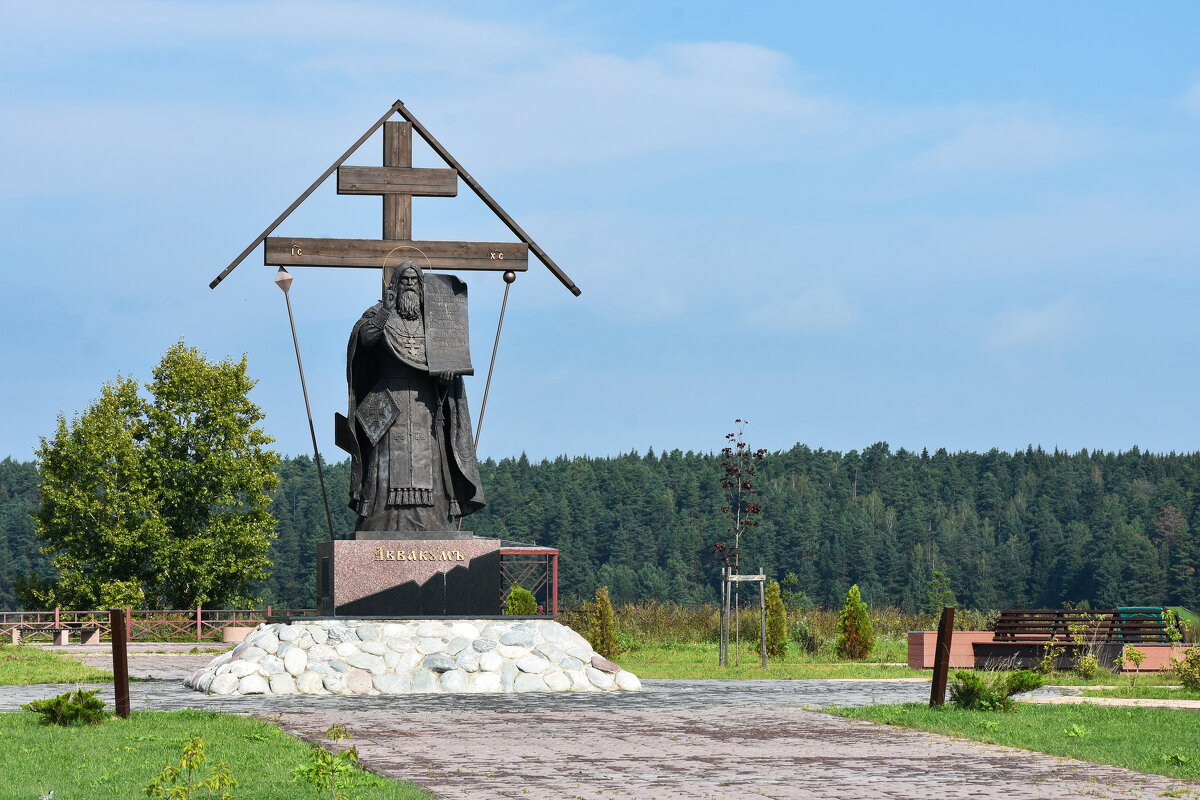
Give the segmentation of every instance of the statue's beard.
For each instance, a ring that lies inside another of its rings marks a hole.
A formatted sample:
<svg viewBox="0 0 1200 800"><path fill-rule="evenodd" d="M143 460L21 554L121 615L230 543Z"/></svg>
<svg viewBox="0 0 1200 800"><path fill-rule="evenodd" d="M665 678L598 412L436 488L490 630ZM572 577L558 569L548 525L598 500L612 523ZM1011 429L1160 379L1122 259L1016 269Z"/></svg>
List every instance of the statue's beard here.
<svg viewBox="0 0 1200 800"><path fill-rule="evenodd" d="M401 317L407 320L412 320L416 319L420 316L421 308L420 296L416 291L410 289L402 292L398 304L398 311Z"/></svg>

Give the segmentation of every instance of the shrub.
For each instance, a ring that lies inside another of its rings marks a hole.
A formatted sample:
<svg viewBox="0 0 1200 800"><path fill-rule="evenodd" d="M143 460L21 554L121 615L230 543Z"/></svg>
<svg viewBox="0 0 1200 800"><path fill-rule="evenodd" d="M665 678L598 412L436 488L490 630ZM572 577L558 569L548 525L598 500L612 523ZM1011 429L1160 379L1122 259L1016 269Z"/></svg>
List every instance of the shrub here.
<svg viewBox="0 0 1200 800"><path fill-rule="evenodd" d="M796 627L795 636L802 649L809 655L817 655L825 644L825 640L821 638L817 631L816 626L803 618Z"/></svg>
<svg viewBox="0 0 1200 800"><path fill-rule="evenodd" d="M102 710L105 702L96 697L99 690L84 690L77 688L74 692L70 692L51 698L36 700L22 706L24 709L42 714L44 723L64 726L97 724L105 721L105 715Z"/></svg>
<svg viewBox="0 0 1200 800"><path fill-rule="evenodd" d="M766 648L769 657L782 659L786 656L788 645L786 633L786 612L781 596L781 588L778 582L772 580L766 587L765 601L766 609Z"/></svg>
<svg viewBox="0 0 1200 800"><path fill-rule="evenodd" d="M1074 666L1074 670L1075 674L1084 679L1090 679L1095 676L1099 669L1099 662L1096 656L1090 653L1085 653L1080 655Z"/></svg>
<svg viewBox="0 0 1200 800"><path fill-rule="evenodd" d="M859 589L855 583L850 589L846 597L843 609L838 618L836 652L838 656L855 660L867 658L873 646L874 636L866 604L862 601Z"/></svg>
<svg viewBox="0 0 1200 800"><path fill-rule="evenodd" d="M973 710L1010 710L1013 706L1012 695L1033 690L1042 686L1044 682L1042 677L1025 669L1007 674L999 674L990 682L977 672L957 669L950 691L951 702L960 709Z"/></svg>
<svg viewBox="0 0 1200 800"><path fill-rule="evenodd" d="M192 800L193 788L206 790L206 797L221 800L233 800L232 790L237 787L238 781L232 778L227 764L223 762L211 768L209 777L197 784L195 774L205 763L204 742L201 736L191 736L184 745L179 766L164 763L162 770L142 791L149 797L170 800Z"/></svg>
<svg viewBox="0 0 1200 800"><path fill-rule="evenodd" d="M533 616L537 614L537 603L531 592L514 583L510 589L503 615L520 616Z"/></svg>
<svg viewBox="0 0 1200 800"><path fill-rule="evenodd" d="M613 659L622 652L618 640L612 605L607 588L599 585L596 590L594 602L588 604L588 614L589 622L587 639L595 651L604 658Z"/></svg>
<svg viewBox="0 0 1200 800"><path fill-rule="evenodd" d="M1200 691L1200 646L1193 646L1182 658L1174 661L1174 669L1181 683L1185 687L1194 691Z"/></svg>

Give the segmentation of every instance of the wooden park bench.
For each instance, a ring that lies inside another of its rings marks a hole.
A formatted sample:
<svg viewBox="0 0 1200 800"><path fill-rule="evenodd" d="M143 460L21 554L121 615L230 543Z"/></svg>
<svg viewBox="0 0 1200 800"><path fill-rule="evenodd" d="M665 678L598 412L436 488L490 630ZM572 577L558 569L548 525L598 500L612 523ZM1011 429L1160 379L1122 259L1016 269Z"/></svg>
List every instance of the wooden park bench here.
<svg viewBox="0 0 1200 800"><path fill-rule="evenodd" d="M52 643L57 646L69 645L69 635L74 632L80 634L80 644L100 644L100 629L95 627L63 626L55 627L51 626L25 625L18 625L10 628L12 644L20 644L23 634L48 633L52 635Z"/></svg>
<svg viewBox="0 0 1200 800"><path fill-rule="evenodd" d="M1112 667L1125 645L1170 645L1170 639L1161 606L1093 610L1069 609L1014 609L1001 611L995 624L993 642L977 642L973 645L976 667L993 669L1010 668L1029 668L1037 665L1045 654L1046 644L1062 649L1056 663L1056 669L1067 669L1089 648L1103 666Z"/></svg>

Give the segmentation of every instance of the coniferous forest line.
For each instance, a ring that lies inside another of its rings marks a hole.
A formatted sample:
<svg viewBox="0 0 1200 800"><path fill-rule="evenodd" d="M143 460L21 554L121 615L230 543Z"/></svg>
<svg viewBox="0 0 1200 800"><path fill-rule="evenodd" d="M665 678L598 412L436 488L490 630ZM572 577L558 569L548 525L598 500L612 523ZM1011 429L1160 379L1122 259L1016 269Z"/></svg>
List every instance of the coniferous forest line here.
<svg viewBox="0 0 1200 800"><path fill-rule="evenodd" d="M742 571L756 571L761 564L774 579L794 572L799 590L815 605L838 605L850 586L857 583L866 602L921 610L939 584L933 573L944 574L959 606L968 608L1057 607L1067 602L1101 607L1168 604L1200 609L1200 454L1048 452L1036 447L1016 452L916 453L879 444L843 454L801 445L765 456L754 482L762 508L761 523L742 540ZM716 542L732 543L722 509L721 455L676 451L597 458L566 456L534 464L523 456L480 465L488 507L465 521L477 534L555 547L560 550L560 590L565 606L577 605L603 583L617 603L643 599L692 604L716 602L719 561L709 552ZM329 536L313 461L302 456L284 459L272 510L278 522L271 554L274 570L257 592L276 607L313 607L315 543ZM37 476L33 463L0 460L0 609L15 609L14 580L35 570L48 577L46 557L39 552L29 512L37 504ZM353 530L353 515L344 505L350 465L345 461L325 467L337 535Z"/></svg>

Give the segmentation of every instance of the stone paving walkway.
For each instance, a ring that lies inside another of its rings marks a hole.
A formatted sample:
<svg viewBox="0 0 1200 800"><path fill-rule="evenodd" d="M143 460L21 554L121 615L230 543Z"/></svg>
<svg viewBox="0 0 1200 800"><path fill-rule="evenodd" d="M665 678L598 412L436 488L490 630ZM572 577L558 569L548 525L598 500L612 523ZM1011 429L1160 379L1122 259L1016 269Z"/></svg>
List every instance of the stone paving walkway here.
<svg viewBox="0 0 1200 800"><path fill-rule="evenodd" d="M331 724L346 725L353 737L343 745L358 747L364 767L419 784L438 797L559 799L614 797L659 800L693 798L991 798L1157 797L1186 790L1200 797L1200 786L1136 772L830 716L801 707L927 701L929 684L918 681L644 681L645 691L635 694L434 695L399 697L296 696L243 698L210 696L186 690L178 682L156 680L131 684L133 708L167 710L188 707L257 714L306 739L320 739ZM64 691L62 686L0 687L0 709L11 710L30 700ZM112 703L112 686L97 685L103 698Z"/></svg>

